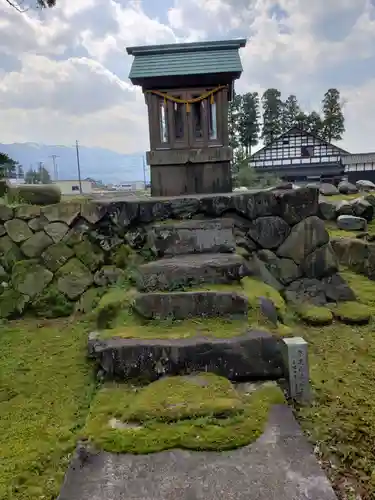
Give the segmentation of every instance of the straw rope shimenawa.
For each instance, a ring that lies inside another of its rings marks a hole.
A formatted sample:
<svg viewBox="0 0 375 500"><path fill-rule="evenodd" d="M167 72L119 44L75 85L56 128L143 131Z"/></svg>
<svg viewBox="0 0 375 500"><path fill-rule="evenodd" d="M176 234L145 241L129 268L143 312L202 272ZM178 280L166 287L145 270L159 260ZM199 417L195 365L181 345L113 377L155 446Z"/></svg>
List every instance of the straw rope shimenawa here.
<svg viewBox="0 0 375 500"><path fill-rule="evenodd" d="M200 96L187 100L178 98L157 90L148 90L144 93L152 93L159 96L164 98L164 104L168 100L172 101L176 103L185 104L186 106L186 111L190 113L190 105L194 103L199 102L210 97L211 104L214 104L214 94L223 89L228 88L228 85L220 85L215 88L205 93Z"/></svg>

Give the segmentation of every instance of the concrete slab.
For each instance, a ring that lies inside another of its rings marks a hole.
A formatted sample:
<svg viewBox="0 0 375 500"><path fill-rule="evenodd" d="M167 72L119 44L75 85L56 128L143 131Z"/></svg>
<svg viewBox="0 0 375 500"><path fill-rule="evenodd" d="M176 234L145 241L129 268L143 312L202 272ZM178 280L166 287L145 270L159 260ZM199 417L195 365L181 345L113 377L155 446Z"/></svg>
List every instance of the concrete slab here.
<svg viewBox="0 0 375 500"><path fill-rule="evenodd" d="M249 446L235 451L219 453L174 450L155 454L138 456L101 453L90 458L86 464L80 467L73 463L66 476L65 482L58 500L337 500L328 480L320 468L311 448L294 418L291 409L286 406L275 406L271 412L268 424L264 433L256 442Z"/></svg>

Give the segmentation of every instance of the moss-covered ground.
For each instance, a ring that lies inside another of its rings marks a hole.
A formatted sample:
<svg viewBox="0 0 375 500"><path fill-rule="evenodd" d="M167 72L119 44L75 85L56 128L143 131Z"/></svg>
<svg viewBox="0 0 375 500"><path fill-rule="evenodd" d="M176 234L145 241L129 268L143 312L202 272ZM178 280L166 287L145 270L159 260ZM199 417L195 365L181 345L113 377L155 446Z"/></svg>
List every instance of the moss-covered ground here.
<svg viewBox="0 0 375 500"><path fill-rule="evenodd" d="M370 194L375 195L375 191L371 191L369 192L365 192L361 193L361 192L353 194L339 194L331 196L326 196L325 198L329 200L336 201L347 200L349 201Z"/></svg>
<svg viewBox="0 0 375 500"><path fill-rule="evenodd" d="M146 389L109 385L97 390L90 367L85 358L87 333L92 327L91 318L68 320L37 321L28 319L1 324L0 377L0 500L51 500L56 498L76 440L85 435L107 449L125 449L140 453L178 446L196 449L223 449L243 444L255 438L262 430L264 413L270 401L269 395L243 396L221 387L218 406L209 406L217 398L201 397L191 401L187 388L178 392L160 387L151 398ZM334 463L328 470L339 491L348 483L366 500L375 498L375 337L372 324L357 326L345 325L334 320L331 325L316 327L307 326L294 317L294 327L309 343L310 368L314 397L313 406L297 409L297 415L304 429L318 446L324 463ZM364 277L345 271L343 274L355 291L359 300L375 314L375 284ZM169 405L173 410L165 416ZM353 494L342 498L358 498Z"/></svg>
<svg viewBox="0 0 375 500"><path fill-rule="evenodd" d="M258 438L262 433L267 420L270 407L274 404L281 404L285 401L281 390L273 384L267 384L249 394L239 394L227 380L211 374L200 374L192 377L174 377L162 379L144 388L135 388L125 385L106 385L98 394L91 408L83 435L99 448L114 452L148 453L174 448L183 448L199 450L220 450L231 449L246 445Z"/></svg>
<svg viewBox="0 0 375 500"><path fill-rule="evenodd" d="M42 321L24 320L1 325L0 378L0 499L13 500L39 500L56 498L72 451L75 446L77 433L84 423L95 387L93 382L92 371L85 358L88 327L86 323L66 320Z"/></svg>
<svg viewBox="0 0 375 500"><path fill-rule="evenodd" d="M358 234L363 233L363 231L348 231L342 230L338 228L336 222L332 221L327 221L325 222L326 228L331 238L337 237L356 238ZM371 235L375 235L375 220L368 223L367 232Z"/></svg>

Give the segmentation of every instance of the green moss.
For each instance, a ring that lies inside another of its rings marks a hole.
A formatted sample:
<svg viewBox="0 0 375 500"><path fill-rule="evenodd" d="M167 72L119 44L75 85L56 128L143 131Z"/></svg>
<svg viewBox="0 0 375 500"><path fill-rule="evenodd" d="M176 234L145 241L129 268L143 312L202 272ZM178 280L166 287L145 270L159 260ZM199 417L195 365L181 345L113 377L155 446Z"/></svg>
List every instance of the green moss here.
<svg viewBox="0 0 375 500"><path fill-rule="evenodd" d="M74 310L74 303L68 300L66 296L57 289L55 284L52 284L43 291L33 302L31 306L31 309L36 316L47 318L57 318L70 316Z"/></svg>
<svg viewBox="0 0 375 500"><path fill-rule="evenodd" d="M282 392L276 385L267 384L250 395L240 396L220 379L215 381L215 375L198 374L195 379L210 380L207 387L198 383L194 385L195 399L193 394L180 377L172 377L166 382L158 382L136 393L133 387L125 385L109 385L99 392L93 404L83 433L93 444L108 451L116 452L145 453L155 452L173 448L183 448L201 450L220 450L231 449L249 444L261 435L267 420L270 406L285 402ZM201 408L202 414L199 408L210 389L212 393L212 399L220 399L224 395L236 405L236 411L224 418L218 418L215 414L214 401L210 408L207 400ZM169 419L165 404L169 400L172 405L182 403L180 414L184 418L178 420L178 411L172 406ZM136 404L142 418L141 425L134 425L134 406ZM113 421L118 425L112 426ZM220 393L220 387L224 392ZM187 397L186 403L183 397ZM153 386L156 394L152 391Z"/></svg>
<svg viewBox="0 0 375 500"><path fill-rule="evenodd" d="M123 312L125 317L130 314L129 309L130 304L136 292L133 290L127 290L120 288L113 288L101 297L97 306L93 313L98 328L109 328L117 321L121 320L120 312Z"/></svg>
<svg viewBox="0 0 375 500"><path fill-rule="evenodd" d="M274 304L277 310L281 313L286 312L286 305L284 300L278 291L274 289L274 288L255 278L246 277L241 280L241 285L243 289L249 300L249 304L258 304L258 300L260 296L270 299Z"/></svg>
<svg viewBox="0 0 375 500"><path fill-rule="evenodd" d="M116 248L112 254L110 258L111 263L117 267L124 270L128 268L129 263L134 261L135 257L135 252L127 245L123 244Z"/></svg>
<svg viewBox="0 0 375 500"><path fill-rule="evenodd" d="M334 317L347 324L366 324L370 321L371 317L371 309L367 306L363 304L356 302L344 302L346 303L341 303L331 309Z"/></svg>
<svg viewBox="0 0 375 500"><path fill-rule="evenodd" d="M91 313L98 306L100 299L107 291L106 287L101 287L97 288L93 287L84 292L76 305L76 311L82 313Z"/></svg>
<svg viewBox="0 0 375 500"><path fill-rule="evenodd" d="M317 326L320 325L327 325L332 323L333 318L333 314L328 308L309 305L304 307L299 308L297 312L299 316L302 320L308 324Z"/></svg>
<svg viewBox="0 0 375 500"><path fill-rule="evenodd" d="M139 390L126 416L126 420L141 422L153 419L164 421L173 421L204 416L221 416L233 414L242 409L242 402L231 383L225 378L217 376L211 373L198 374L200 375L186 377L182 376L163 378Z"/></svg>
<svg viewBox="0 0 375 500"><path fill-rule="evenodd" d="M20 316L26 308L29 298L21 293L13 289L6 289L0 296L0 318L12 318Z"/></svg>
<svg viewBox="0 0 375 500"><path fill-rule="evenodd" d="M1 452L0 469L0 499L25 500L52 499L57 497L77 439L77 434L84 424L94 389L90 367L86 360L87 324L63 320L52 322L25 320L1 326L0 372L0 448Z"/></svg>

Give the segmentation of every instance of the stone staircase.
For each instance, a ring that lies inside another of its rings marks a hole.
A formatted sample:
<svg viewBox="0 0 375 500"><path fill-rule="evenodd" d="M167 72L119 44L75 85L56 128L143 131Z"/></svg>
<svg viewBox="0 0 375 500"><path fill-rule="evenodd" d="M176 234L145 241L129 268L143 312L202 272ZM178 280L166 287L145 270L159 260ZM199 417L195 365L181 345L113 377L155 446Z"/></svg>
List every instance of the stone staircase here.
<svg viewBox="0 0 375 500"><path fill-rule="evenodd" d="M134 311L146 320L163 319L184 320L196 317L207 318L219 317L230 320L243 319L243 335L225 338L193 336L185 339L129 339L116 337L102 341L95 333L89 339L89 351L107 377L123 379L145 377L151 381L163 374L177 375L194 371L210 371L226 376L231 379L254 378L280 378L282 374L282 361L280 351L280 339L266 332L250 330L247 326L248 299L242 292L240 280L248 274L246 263L242 256L237 255L232 221L226 219L194 220L153 225L148 234L148 244L159 259L139 266L136 281L138 291L133 304ZM228 328L232 328L229 320Z"/></svg>

